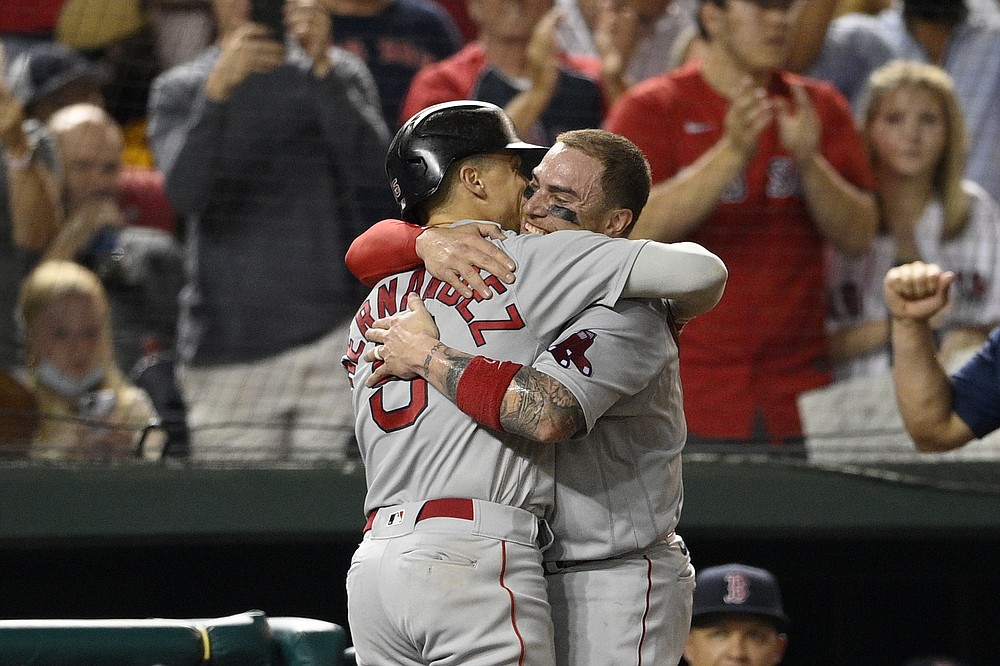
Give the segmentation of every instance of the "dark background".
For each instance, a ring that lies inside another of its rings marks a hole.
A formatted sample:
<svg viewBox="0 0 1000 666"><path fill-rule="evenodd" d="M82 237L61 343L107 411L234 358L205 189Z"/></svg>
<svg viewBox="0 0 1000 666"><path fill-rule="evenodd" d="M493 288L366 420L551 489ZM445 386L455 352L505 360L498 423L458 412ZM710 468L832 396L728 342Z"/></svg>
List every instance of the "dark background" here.
<svg viewBox="0 0 1000 666"><path fill-rule="evenodd" d="M963 462L873 467L816 465L764 456L685 455L685 502L680 527L697 568L736 561L771 569L779 578L791 622L786 666L901 666L909 656L946 652L974 666L1000 665L1000 464ZM127 466L100 468L38 465L0 468L0 618L19 619L219 617L257 608L271 616L302 616L335 622L347 628L345 577L363 525L364 476L360 469Z"/></svg>
<svg viewBox="0 0 1000 666"><path fill-rule="evenodd" d="M773 570L780 579L791 624L786 665L896 665L919 653L948 652L978 666L997 665L1000 652L997 624L1000 599L1000 542L987 540L769 539L737 541L700 536L685 535L697 567L739 560ZM130 617L214 617L258 608L269 614L314 617L347 626L344 578L354 546L349 541L339 540L287 543L105 545L11 548L0 551L0 616L7 618Z"/></svg>

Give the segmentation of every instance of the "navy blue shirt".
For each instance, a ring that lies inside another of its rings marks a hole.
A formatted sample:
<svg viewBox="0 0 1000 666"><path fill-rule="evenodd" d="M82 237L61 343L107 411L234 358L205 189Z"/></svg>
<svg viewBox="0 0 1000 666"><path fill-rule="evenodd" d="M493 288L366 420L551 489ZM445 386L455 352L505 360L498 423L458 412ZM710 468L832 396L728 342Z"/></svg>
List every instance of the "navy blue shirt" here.
<svg viewBox="0 0 1000 666"><path fill-rule="evenodd" d="M357 56L368 66L378 88L384 118L389 127L396 128L400 125L399 112L413 77L420 68L456 53L462 46L461 34L450 15L439 5L421 0L394 0L379 14L371 16L332 15L335 44Z"/></svg>
<svg viewBox="0 0 1000 666"><path fill-rule="evenodd" d="M953 397L953 406L956 413L969 427L979 439L1000 427L1000 327L992 331L988 340L976 355L952 377Z"/></svg>

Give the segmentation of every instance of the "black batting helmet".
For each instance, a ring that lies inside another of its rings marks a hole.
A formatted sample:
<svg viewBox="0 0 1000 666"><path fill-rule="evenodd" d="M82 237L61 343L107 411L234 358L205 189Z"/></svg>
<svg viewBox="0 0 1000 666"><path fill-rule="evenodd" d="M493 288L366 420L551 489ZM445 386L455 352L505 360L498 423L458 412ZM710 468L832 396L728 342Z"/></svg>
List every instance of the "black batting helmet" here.
<svg viewBox="0 0 1000 666"><path fill-rule="evenodd" d="M456 161L473 155L493 153L505 150L519 151L522 156L522 168L530 172L540 161L548 149L521 141L511 121L501 108L491 103L468 100L461 100L434 105L415 114L398 131L390 144L386 162L386 170L394 197L400 206L403 220L423 222L417 214L418 206L437 192L449 167Z"/></svg>

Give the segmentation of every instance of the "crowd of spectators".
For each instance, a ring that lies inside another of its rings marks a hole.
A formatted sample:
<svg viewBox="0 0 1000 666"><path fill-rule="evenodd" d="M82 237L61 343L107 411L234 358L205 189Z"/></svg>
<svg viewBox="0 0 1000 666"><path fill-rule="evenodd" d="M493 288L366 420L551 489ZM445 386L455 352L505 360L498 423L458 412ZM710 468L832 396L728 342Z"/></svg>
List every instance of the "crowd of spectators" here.
<svg viewBox="0 0 1000 666"><path fill-rule="evenodd" d="M886 271L894 265L922 260L956 273L951 306L934 321L942 352L957 362L977 347L1000 321L996 273L1000 234L1000 118L993 103L1000 91L1000 2L988 0L284 0L282 25L268 28L259 9L269 3L245 0L50 0L0 5L0 360L5 388L20 382L38 397L38 362L18 300L35 269L78 266L100 281L101 292L90 291L98 320L106 316L114 360L103 375L125 383L149 409L136 433L160 422L169 442L143 449L202 460L342 461L353 452L350 394L340 364L348 322L364 292L342 261L351 240L379 219L399 217L383 169L388 138L411 114L438 102L474 97L503 107L525 140L548 145L564 130L603 126L633 139L651 162L655 187L633 237L698 241L727 261L731 283L719 308L685 327L680 347L687 416L693 441L792 448L804 440L796 396L840 379L889 372L889 317L881 292ZM36 436L13 456L72 458L63 439L45 454L46 402ZM88 421L100 384L95 383L58 409L58 419Z"/></svg>

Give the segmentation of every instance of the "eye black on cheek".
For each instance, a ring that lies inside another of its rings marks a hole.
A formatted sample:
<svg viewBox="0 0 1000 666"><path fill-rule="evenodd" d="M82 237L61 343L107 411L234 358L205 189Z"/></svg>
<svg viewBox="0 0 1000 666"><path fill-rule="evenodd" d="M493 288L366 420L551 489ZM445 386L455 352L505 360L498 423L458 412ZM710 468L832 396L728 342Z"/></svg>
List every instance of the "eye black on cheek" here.
<svg viewBox="0 0 1000 666"><path fill-rule="evenodd" d="M548 209L549 214L553 216L564 220L574 224L578 224L578 217L576 212L562 206L554 205Z"/></svg>

